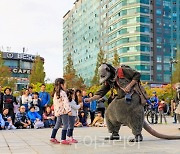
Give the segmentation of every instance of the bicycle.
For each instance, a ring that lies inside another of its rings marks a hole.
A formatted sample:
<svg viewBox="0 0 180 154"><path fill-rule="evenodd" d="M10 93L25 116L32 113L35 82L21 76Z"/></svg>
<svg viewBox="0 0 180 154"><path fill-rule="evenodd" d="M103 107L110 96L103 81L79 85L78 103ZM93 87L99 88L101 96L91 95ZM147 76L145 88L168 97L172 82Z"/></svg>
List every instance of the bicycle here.
<svg viewBox="0 0 180 154"><path fill-rule="evenodd" d="M153 124L157 124L158 119L157 116L158 118L158 113L156 111L153 107L149 107L147 113L146 111L146 116L148 123ZM150 106L151 106L151 105L150 104Z"/></svg>

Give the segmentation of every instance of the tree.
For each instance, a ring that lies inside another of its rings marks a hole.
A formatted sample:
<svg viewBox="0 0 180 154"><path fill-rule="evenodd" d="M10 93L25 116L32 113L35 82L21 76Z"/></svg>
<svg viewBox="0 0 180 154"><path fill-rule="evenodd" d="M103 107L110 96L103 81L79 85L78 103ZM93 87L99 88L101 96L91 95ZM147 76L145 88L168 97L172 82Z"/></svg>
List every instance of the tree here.
<svg viewBox="0 0 180 154"><path fill-rule="evenodd" d="M0 52L0 85L4 87L9 87L13 89L15 87L15 83L17 81L13 78L12 77L12 73L10 68L4 65L3 55L1 51Z"/></svg>
<svg viewBox="0 0 180 154"><path fill-rule="evenodd" d="M64 76L64 80L65 78L67 88L77 88L84 89L86 87L84 83L84 81L82 77L77 75L76 72L76 70L75 70L71 56L71 54L69 54L67 58L67 64L65 68Z"/></svg>
<svg viewBox="0 0 180 154"><path fill-rule="evenodd" d="M96 65L95 72L94 76L91 82L91 85L98 85L99 83L99 78L98 69L102 63L108 62L107 61L107 59L105 57L105 53L101 48L100 50L97 57L97 61Z"/></svg>
<svg viewBox="0 0 180 154"><path fill-rule="evenodd" d="M30 84L35 84L39 82L40 83L44 83L45 76L44 67L44 62L41 58L40 56L36 56L35 61L34 61L30 77L29 76Z"/></svg>
<svg viewBox="0 0 180 154"><path fill-rule="evenodd" d="M174 83L178 83L179 82L180 84L180 50L178 53L177 51L176 59L177 63L174 64L175 68L175 72L174 70L172 77L172 82Z"/></svg>
<svg viewBox="0 0 180 154"><path fill-rule="evenodd" d="M120 61L119 60L120 56L119 56L116 48L114 51L114 59L112 63L114 67L118 67L120 65Z"/></svg>

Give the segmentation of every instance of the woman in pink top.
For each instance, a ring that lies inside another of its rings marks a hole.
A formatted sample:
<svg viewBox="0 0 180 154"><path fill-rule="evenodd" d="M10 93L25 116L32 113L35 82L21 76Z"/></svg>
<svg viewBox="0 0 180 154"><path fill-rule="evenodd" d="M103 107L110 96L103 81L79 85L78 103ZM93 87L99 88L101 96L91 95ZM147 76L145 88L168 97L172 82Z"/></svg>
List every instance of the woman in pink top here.
<svg viewBox="0 0 180 154"><path fill-rule="evenodd" d="M71 142L67 140L66 139L67 130L69 125L68 116L72 114L71 111L71 106L70 106L68 98L65 91L66 89L65 80L61 78L59 78L55 80L55 85L53 95L53 101L54 109L54 113L57 118L56 124L52 132L51 139L50 141L54 143L69 144L71 144ZM61 138L61 142L57 141L56 136L57 132L61 125L62 123L63 125L63 126Z"/></svg>

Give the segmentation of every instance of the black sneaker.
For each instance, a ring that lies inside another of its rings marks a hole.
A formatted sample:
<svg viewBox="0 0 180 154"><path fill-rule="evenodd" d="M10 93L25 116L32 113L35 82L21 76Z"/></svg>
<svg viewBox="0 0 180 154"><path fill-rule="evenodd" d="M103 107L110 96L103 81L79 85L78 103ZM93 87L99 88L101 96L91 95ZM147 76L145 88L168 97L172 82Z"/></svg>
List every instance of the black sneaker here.
<svg viewBox="0 0 180 154"><path fill-rule="evenodd" d="M120 140L120 138L119 134L113 134L109 137L106 137L105 140Z"/></svg>

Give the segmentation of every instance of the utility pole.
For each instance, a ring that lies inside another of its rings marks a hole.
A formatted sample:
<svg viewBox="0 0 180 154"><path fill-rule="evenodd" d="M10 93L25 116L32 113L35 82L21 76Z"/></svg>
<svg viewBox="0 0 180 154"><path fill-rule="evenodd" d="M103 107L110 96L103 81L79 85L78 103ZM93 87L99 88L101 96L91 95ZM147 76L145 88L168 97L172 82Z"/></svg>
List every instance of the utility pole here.
<svg viewBox="0 0 180 154"><path fill-rule="evenodd" d="M170 60L170 64L171 64L170 68L171 74L171 95L173 100L173 94L174 96L173 91L172 83L173 79L172 81L173 69L173 64L177 63L178 61L179 60L175 60L175 59L171 57Z"/></svg>

